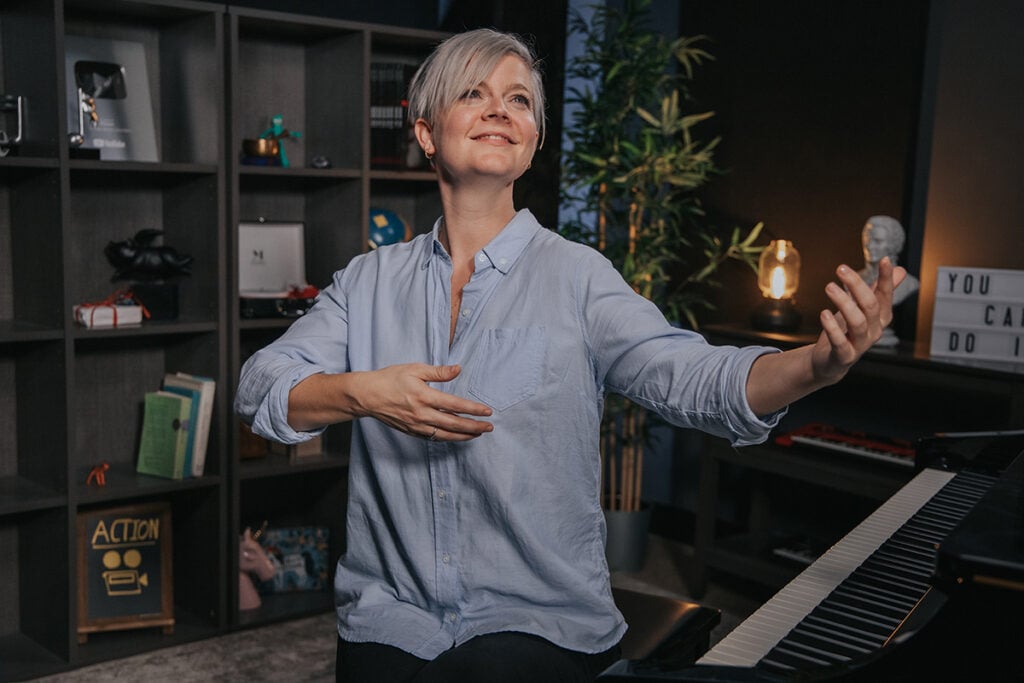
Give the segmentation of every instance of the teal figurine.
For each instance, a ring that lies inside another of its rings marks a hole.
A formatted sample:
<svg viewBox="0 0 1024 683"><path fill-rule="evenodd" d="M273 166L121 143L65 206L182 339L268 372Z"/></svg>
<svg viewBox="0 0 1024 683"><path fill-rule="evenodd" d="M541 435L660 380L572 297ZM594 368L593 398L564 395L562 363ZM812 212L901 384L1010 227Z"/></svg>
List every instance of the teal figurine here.
<svg viewBox="0 0 1024 683"><path fill-rule="evenodd" d="M283 126L283 116L279 114L274 116L271 121L272 125L260 135L263 138L270 138L278 141L278 152L281 166L286 167L290 166L282 140L288 138L300 138L302 134L296 131L291 131Z"/></svg>

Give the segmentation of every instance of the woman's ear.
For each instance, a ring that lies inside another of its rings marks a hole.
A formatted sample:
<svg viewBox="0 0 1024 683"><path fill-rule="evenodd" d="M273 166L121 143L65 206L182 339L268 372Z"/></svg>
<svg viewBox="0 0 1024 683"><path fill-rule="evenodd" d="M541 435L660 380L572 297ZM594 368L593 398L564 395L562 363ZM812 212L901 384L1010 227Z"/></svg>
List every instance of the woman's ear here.
<svg viewBox="0 0 1024 683"><path fill-rule="evenodd" d="M418 118L414 123L414 133L418 142L426 157L431 160L436 151L433 140L432 128L428 122L422 118Z"/></svg>

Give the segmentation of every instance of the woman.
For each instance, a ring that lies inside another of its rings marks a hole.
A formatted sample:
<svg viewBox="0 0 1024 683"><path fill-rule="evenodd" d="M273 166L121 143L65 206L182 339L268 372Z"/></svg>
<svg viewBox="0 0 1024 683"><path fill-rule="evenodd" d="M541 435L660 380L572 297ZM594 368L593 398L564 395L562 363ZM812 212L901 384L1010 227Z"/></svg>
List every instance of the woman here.
<svg viewBox="0 0 1024 683"><path fill-rule="evenodd" d="M339 681L588 681L613 662L626 625L613 603L603 549L604 525L599 503L598 435L604 391L621 393L675 423L719 434L739 445L763 441L789 402L842 377L890 320L893 268L884 263L875 290L845 266L828 292L838 312L821 312L823 332L816 344L784 353L766 348L711 347L699 335L671 327L653 304L634 293L602 255L542 228L530 213L513 208L512 184L525 171L544 136L542 79L533 54L517 37L480 29L447 39L424 63L410 86L410 111L418 141L436 171L444 211L431 233L357 257L333 279L314 307L278 340L252 357L243 368L235 409L262 435L288 443L310 438L331 423L353 421L346 552L339 562L335 581L339 637Z"/></svg>

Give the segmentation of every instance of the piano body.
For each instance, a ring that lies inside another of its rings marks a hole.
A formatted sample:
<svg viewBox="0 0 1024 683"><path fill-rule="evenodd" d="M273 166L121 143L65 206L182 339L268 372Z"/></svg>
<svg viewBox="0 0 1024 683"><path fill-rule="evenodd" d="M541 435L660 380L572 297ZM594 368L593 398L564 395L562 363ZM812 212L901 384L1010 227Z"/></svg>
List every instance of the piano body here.
<svg viewBox="0 0 1024 683"><path fill-rule="evenodd" d="M923 440L918 449L917 476L689 667L672 670L653 661L617 663L601 676L602 681L914 681L1024 681L1024 432L946 436Z"/></svg>

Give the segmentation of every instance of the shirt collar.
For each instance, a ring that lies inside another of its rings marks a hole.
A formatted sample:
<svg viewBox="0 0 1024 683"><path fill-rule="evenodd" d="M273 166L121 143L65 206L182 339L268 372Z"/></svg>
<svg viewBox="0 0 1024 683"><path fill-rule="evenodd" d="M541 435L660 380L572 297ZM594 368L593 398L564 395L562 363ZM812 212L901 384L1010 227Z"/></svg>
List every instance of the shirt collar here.
<svg viewBox="0 0 1024 683"><path fill-rule="evenodd" d="M541 227L529 209L520 209L513 218L476 256L478 270L482 267L491 266L503 274L507 274L521 255L530 241ZM435 223L423 255L422 267L427 267L431 258L436 255L447 260L448 256L439 240L439 234L442 218L439 218Z"/></svg>

